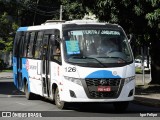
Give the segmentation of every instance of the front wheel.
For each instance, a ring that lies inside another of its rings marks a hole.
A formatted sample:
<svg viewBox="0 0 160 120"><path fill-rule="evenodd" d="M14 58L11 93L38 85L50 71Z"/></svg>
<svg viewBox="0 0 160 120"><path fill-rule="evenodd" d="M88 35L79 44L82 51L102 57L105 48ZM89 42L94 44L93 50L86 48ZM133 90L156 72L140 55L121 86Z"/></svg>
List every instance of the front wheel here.
<svg viewBox="0 0 160 120"><path fill-rule="evenodd" d="M57 86L55 93L55 102L56 106L60 109L62 109L66 108L66 102L62 101L60 101L60 97L58 88Z"/></svg>
<svg viewBox="0 0 160 120"><path fill-rule="evenodd" d="M117 102L113 103L114 107L117 113L118 112L125 112L128 107L129 103L128 101L123 101L125 102Z"/></svg>

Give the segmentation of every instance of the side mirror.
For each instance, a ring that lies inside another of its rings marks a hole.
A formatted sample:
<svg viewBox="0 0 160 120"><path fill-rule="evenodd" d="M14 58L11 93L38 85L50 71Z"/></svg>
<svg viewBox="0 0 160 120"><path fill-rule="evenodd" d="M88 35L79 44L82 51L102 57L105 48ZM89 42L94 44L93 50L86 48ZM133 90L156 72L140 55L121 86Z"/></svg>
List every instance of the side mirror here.
<svg viewBox="0 0 160 120"><path fill-rule="evenodd" d="M128 37L128 39L129 43L133 41L134 37L134 35L133 34L129 34Z"/></svg>

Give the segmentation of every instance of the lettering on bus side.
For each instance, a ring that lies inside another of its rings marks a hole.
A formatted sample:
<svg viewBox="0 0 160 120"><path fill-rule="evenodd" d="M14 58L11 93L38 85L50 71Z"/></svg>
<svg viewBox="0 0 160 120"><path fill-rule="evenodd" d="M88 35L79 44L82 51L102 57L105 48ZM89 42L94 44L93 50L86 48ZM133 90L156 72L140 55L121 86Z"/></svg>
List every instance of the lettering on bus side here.
<svg viewBox="0 0 160 120"><path fill-rule="evenodd" d="M30 64L30 69L35 70L37 69L37 66L31 65Z"/></svg>

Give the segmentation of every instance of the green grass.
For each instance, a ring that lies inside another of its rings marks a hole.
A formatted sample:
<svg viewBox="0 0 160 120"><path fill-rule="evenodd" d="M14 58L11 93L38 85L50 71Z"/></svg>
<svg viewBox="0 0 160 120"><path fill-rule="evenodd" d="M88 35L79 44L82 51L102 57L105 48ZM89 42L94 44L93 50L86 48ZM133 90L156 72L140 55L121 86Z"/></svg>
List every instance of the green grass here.
<svg viewBox="0 0 160 120"><path fill-rule="evenodd" d="M140 68L136 68L136 73L138 74L142 74L142 69Z"/></svg>
<svg viewBox="0 0 160 120"><path fill-rule="evenodd" d="M2 70L2 72L12 72L12 70Z"/></svg>
<svg viewBox="0 0 160 120"><path fill-rule="evenodd" d="M13 71L12 68L8 68L6 69L0 70L0 72L12 72Z"/></svg>

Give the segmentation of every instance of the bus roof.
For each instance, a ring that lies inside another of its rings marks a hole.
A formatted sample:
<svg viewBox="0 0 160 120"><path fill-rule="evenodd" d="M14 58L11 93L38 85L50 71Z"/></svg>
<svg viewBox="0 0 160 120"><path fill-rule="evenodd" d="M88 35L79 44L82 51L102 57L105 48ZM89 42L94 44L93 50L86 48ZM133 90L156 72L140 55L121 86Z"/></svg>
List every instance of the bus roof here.
<svg viewBox="0 0 160 120"><path fill-rule="evenodd" d="M62 25L76 24L79 25L89 24L96 25L112 25L117 27L121 27L117 24L114 24L102 22L100 22L93 20L77 20L67 21L61 20L63 21L55 20L47 20L46 22L40 25L34 26L22 27L18 27L20 28L16 31L28 31L33 30L48 29L61 29L62 27Z"/></svg>

